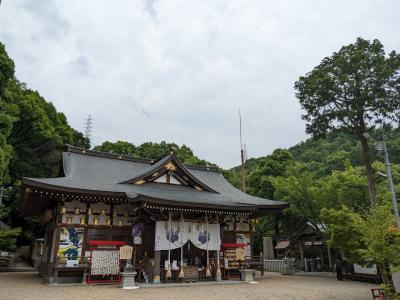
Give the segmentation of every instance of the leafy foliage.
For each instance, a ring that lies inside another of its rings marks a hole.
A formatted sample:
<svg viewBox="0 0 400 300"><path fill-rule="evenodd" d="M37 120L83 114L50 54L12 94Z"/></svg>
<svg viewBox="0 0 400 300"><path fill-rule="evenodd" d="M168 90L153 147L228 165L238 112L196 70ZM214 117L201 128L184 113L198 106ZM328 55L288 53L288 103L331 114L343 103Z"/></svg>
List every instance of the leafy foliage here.
<svg viewBox="0 0 400 300"><path fill-rule="evenodd" d="M302 117L306 122L306 132L316 136L323 136L334 129L341 128L355 134L361 143L363 152L363 159L366 170L368 181L371 204L376 206L376 190L369 150L368 140L365 134L377 125L390 124L397 120L400 107L400 55L393 51L386 58L382 43L377 40L369 41L358 38L354 44L344 46L330 57L324 58L321 63L305 76L300 77L295 84L296 96L305 112Z"/></svg>
<svg viewBox="0 0 400 300"><path fill-rule="evenodd" d="M32 224L36 222L26 220L20 216L17 210L19 203L20 181L22 176L31 177L52 177L61 175L61 152L65 144L69 144L90 148L89 142L82 134L69 126L64 114L57 112L54 106L43 98L38 92L28 89L25 84L19 82L14 76L14 64L7 54L4 45L0 43L0 186L10 186L12 190L5 202L8 214L2 217L7 219L12 226L19 226L23 229L22 241L26 236L28 240L34 238L35 232L40 234L40 227Z"/></svg>
<svg viewBox="0 0 400 300"><path fill-rule="evenodd" d="M16 242L18 237L21 233L21 229L19 228L15 228L11 229L0 229L0 249L3 251L7 251L12 252L16 250Z"/></svg>
<svg viewBox="0 0 400 300"><path fill-rule="evenodd" d="M400 55L393 51L386 58L382 43L377 40L369 41L358 38L354 44L344 46L330 57L324 58L321 63L305 76L303 76L295 83L296 95L302 107L307 112L302 117L307 123L306 129L308 133L318 136L339 127L348 129L358 135L363 134L368 129L368 125L376 125L388 120L397 120L397 113L400 107L399 94L400 78L399 74L400 66Z"/></svg>
<svg viewBox="0 0 400 300"><path fill-rule="evenodd" d="M309 221L313 222L315 225L319 223L319 215L321 207L321 203L318 200L318 189L315 183L314 175L311 173L305 170L303 164L297 164L286 171L285 176L278 177L273 180L273 185L275 189L274 198L288 202L292 205L288 208L288 213L298 219L304 222Z"/></svg>
<svg viewBox="0 0 400 300"><path fill-rule="evenodd" d="M118 141L114 143L106 141L100 145L94 147L94 150L111 153L134 156L134 157L147 158L156 160L162 157L171 151L175 151L178 158L185 164L209 166L214 165L204 160L200 159L194 155L192 150L188 147L184 145L180 147L174 143L167 143L163 141L161 143L157 143L147 142L137 146L125 141Z"/></svg>
<svg viewBox="0 0 400 300"><path fill-rule="evenodd" d="M345 254L347 259L351 261L366 265L371 265L375 264L379 266L385 284L389 284L388 271L388 265L395 269L400 267L400 230L396 225L395 219L389 207L385 206L378 206L371 209L365 214L359 214L345 207L339 210L327 209L323 209L321 215L324 221L328 224L327 234L329 238L328 242L330 246L340 248Z"/></svg>

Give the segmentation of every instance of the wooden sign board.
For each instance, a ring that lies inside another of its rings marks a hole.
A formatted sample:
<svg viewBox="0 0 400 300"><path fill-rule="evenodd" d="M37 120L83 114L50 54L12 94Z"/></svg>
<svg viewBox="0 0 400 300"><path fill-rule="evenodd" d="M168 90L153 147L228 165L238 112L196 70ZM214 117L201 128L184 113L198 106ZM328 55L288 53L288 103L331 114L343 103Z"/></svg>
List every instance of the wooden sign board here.
<svg viewBox="0 0 400 300"><path fill-rule="evenodd" d="M241 261L245 260L245 255L246 251L245 250L241 248L237 248L236 251L236 259L239 260L243 260Z"/></svg>
<svg viewBox="0 0 400 300"><path fill-rule="evenodd" d="M126 245L121 247L120 248L120 259L131 259L132 257L133 251L133 247L131 246Z"/></svg>

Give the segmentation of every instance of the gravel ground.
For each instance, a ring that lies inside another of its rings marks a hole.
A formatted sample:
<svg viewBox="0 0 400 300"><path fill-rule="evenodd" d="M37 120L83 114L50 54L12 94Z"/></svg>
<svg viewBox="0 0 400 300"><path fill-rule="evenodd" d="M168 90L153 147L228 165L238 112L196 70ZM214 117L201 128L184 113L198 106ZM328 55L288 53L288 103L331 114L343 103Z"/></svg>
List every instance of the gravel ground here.
<svg viewBox="0 0 400 300"><path fill-rule="evenodd" d="M274 273L268 273L256 284L213 285L207 286L194 284L189 287L172 287L142 288L134 290L123 290L115 286L65 286L49 287L41 282L35 273L0 273L0 299L44 299L48 300L55 299L88 299L109 299L113 300L120 299L175 299L200 299L204 300L211 299L225 300L244 299L297 299L307 299L330 300L336 299L345 300L372 299L370 289L377 286L372 284L348 281L339 281L329 278L298 276L285 276Z"/></svg>

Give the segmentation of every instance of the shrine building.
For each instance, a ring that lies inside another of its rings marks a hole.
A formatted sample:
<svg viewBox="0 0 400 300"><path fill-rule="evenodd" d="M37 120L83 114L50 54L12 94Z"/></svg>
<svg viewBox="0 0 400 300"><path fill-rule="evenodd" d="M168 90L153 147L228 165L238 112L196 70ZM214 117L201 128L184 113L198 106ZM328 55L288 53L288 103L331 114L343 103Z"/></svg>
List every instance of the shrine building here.
<svg viewBox="0 0 400 300"><path fill-rule="evenodd" d="M69 146L62 155L64 177L52 178L23 178L21 211L24 216L40 218L45 227L42 259L39 264L40 274L50 283L64 283L81 282L85 283L118 282L122 271L131 266L137 272L136 280L140 282L157 283L208 280L239 279L240 271L251 257L260 255L254 252L252 245L257 218L270 214L280 213L288 207L288 203L251 196L237 189L226 180L216 167L192 166L181 163L173 152L156 161L106 153ZM128 259L123 256L120 248L125 245L132 246L133 250Z"/></svg>

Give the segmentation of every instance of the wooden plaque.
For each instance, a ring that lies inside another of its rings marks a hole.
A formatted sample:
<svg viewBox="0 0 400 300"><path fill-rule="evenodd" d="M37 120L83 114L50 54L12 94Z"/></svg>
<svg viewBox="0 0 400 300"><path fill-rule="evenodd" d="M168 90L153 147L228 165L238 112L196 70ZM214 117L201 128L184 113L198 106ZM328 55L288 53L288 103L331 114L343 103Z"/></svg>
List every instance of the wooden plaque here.
<svg viewBox="0 0 400 300"><path fill-rule="evenodd" d="M120 259L130 259L132 258L133 248L134 247L126 245L121 247L120 248Z"/></svg>

